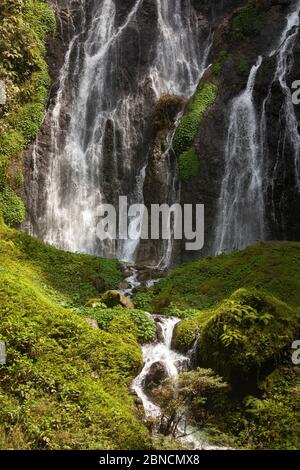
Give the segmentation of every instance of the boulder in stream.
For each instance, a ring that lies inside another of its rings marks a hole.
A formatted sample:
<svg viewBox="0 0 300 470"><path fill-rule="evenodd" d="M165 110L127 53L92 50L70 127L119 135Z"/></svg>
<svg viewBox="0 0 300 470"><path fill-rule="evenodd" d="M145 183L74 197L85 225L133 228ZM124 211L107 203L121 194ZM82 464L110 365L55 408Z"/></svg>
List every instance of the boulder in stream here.
<svg viewBox="0 0 300 470"><path fill-rule="evenodd" d="M105 292L102 297L102 302L106 304L107 307L112 308L118 306L122 306L122 307L131 309L135 307L133 303L130 299L119 292L120 291L114 290L110 290L106 292Z"/></svg>
<svg viewBox="0 0 300 470"><path fill-rule="evenodd" d="M159 361L152 364L148 373L146 377L145 376L144 386L146 393L151 394L154 388L158 387L164 379L166 379L168 376L165 366L162 362Z"/></svg>

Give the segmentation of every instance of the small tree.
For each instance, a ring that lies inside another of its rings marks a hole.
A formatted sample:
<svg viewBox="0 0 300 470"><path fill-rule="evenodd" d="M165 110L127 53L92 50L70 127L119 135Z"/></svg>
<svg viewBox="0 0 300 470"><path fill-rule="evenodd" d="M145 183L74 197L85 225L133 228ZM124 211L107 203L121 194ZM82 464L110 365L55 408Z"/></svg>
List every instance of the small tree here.
<svg viewBox="0 0 300 470"><path fill-rule="evenodd" d="M205 424L209 416L209 412L205 406L209 400L216 401L224 392L228 390L228 385L210 369L203 369L199 368L192 371L180 373L178 377L166 379L158 388L154 390L154 394L161 408L162 413L161 417L160 430L164 435L171 435L174 437L178 435L178 428L180 424L185 426L187 421Z"/></svg>

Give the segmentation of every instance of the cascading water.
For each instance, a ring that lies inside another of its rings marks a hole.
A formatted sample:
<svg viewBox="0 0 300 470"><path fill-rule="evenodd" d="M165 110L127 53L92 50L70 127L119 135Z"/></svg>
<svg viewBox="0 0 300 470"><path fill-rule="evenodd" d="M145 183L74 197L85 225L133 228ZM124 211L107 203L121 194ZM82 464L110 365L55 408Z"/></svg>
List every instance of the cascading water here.
<svg viewBox="0 0 300 470"><path fill-rule="evenodd" d="M291 11L287 16L286 25L280 37L277 47L271 52L270 57L276 56L276 63L275 74L271 81L268 94L262 104L261 116L257 115L253 99L253 94L256 76L262 61L261 57L251 71L246 90L233 101L230 114L227 142L225 153L225 173L222 183L218 208L214 250L215 254L236 249L242 249L258 241L265 240L268 236L268 228L266 224L265 201L265 194L269 185L271 189L270 199L273 207L272 214L273 219L277 224L274 202L275 185L284 164L288 142L291 148L294 160L295 187L300 192L300 137L298 129L298 123L292 98L292 93L288 79L294 63L293 54L299 29L300 0L294 2ZM267 173L267 156L268 149L267 140L268 136L267 107L272 101L272 88L275 83L279 85L282 93L283 101L279 115L279 124L280 134L278 140L276 160L270 176Z"/></svg>
<svg viewBox="0 0 300 470"><path fill-rule="evenodd" d="M200 75L205 66L209 52L210 46L210 37L207 38L207 43L199 54L198 35L197 26L192 24L192 9L190 1L175 0L171 2L167 0L157 0L158 15L159 35L157 46L156 60L150 70L150 76L157 98L166 93L170 93L176 95L182 95L188 97L192 95L201 77Z"/></svg>
<svg viewBox="0 0 300 470"><path fill-rule="evenodd" d="M144 382L153 364L160 363L164 366L168 376L174 376L178 375L178 365L186 361L185 357L171 350L171 342L174 328L179 321L179 319L169 317L159 318L159 325L162 331L163 341L153 344L145 344L142 349L143 353L144 367L139 375L133 383L132 387L143 403L144 410L147 417L159 417L160 413L160 408L151 401L144 391ZM175 365L177 362L177 368Z"/></svg>
<svg viewBox="0 0 300 470"><path fill-rule="evenodd" d="M178 353L171 348L172 339L175 327L180 320L173 317L160 317L155 319L157 320L162 333L162 341L144 345L142 349L143 354L144 366L140 374L137 376L132 385L133 390L141 400L143 404L145 414L147 418L159 419L161 412L159 406L152 401L145 391L145 381L154 364L159 363L164 366L167 376L176 378L180 371L187 369L190 363L190 359L189 354L186 356ZM178 426L178 433L177 438L184 444L194 449L205 450L217 449L227 450L224 448L217 447L209 444L208 436L202 431L193 427L186 422Z"/></svg>
<svg viewBox="0 0 300 470"><path fill-rule="evenodd" d="M284 157L288 142L292 150L294 161L295 186L300 193L300 137L298 129L299 128L292 97L292 92L288 82L288 78L294 64L294 57L293 53L299 30L300 1L297 1L294 10L288 15L286 26L280 38L279 47L276 51L272 52L271 56L277 53L275 75L270 87L269 92L264 102L261 122L262 136L262 144L264 149L268 131L266 108L272 98L272 87L275 82L279 83L283 96L283 103L279 115L280 133L277 150L276 160L271 177L271 183L272 217L274 222L277 222L276 217L276 210L274 205L275 185L278 175L282 171L280 163L284 161Z"/></svg>
<svg viewBox="0 0 300 470"><path fill-rule="evenodd" d="M264 206L262 182L261 162L259 158L258 131L258 121L253 100L253 93L256 75L262 61L261 56L257 63L251 70L245 91L233 100L230 114L228 134L225 155L226 165L219 203L215 252L218 253L233 249L240 249L263 239L264 225Z"/></svg>
<svg viewBox="0 0 300 470"><path fill-rule="evenodd" d="M97 238L98 208L101 203L117 204L119 195L127 195L129 204L143 202L143 185L147 153L141 146L146 124L144 118L144 108L149 107L149 95L153 95L152 101L167 93L179 94L189 97L197 84L208 54L208 47L200 48L196 22L190 2L156 0L157 18L157 30L154 57L137 80L123 79L124 57L121 66L119 58L120 48L130 28L136 27L137 17L143 7L142 0L133 1L125 19L118 25L119 20L116 0L90 1L81 0L81 8L84 13L80 30L71 40L60 77L60 82L55 105L47 114L48 124L51 134L47 174L43 187L39 186L40 172L45 157L38 159L36 155L44 153L38 138L32 153L33 172L30 185L43 201L29 200L29 232L65 250L108 256L116 256L127 261L134 261L139 240L110 240L102 242Z"/></svg>

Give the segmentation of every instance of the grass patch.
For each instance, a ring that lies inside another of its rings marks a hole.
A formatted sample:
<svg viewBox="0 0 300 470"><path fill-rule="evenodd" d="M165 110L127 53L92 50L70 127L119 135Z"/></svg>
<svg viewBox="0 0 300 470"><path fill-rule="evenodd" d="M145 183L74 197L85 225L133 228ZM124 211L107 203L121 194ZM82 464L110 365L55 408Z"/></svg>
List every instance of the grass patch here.
<svg viewBox="0 0 300 470"><path fill-rule="evenodd" d="M171 312L173 308L189 308L204 309L215 305L227 298L235 291L240 288L252 288L259 289L271 294L290 305L298 307L300 303L300 243L294 242L267 242L253 246L241 251L184 264L174 270L156 286L156 290L152 300L152 310L161 312L165 311Z"/></svg>
<svg viewBox="0 0 300 470"><path fill-rule="evenodd" d="M64 252L45 244L38 240L24 233L11 229L6 228L2 225L0 228L1 246L1 265L3 270L6 265L14 264L16 268L22 270L25 265L27 269L27 275L31 277L32 282L43 282L43 287L50 297L64 306L82 306L91 298L95 297L108 289L115 289L122 279L119 262L115 260L109 260L87 255L77 254Z"/></svg>

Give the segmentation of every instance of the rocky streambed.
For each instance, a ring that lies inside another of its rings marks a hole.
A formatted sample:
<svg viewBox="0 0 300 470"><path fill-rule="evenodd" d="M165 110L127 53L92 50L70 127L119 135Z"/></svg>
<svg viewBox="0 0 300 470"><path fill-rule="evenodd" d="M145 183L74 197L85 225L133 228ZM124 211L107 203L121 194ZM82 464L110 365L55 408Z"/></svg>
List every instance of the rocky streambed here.
<svg viewBox="0 0 300 470"><path fill-rule="evenodd" d="M132 390L138 398L140 403L143 407L145 418L154 423L154 432L159 432L159 426L161 415L161 410L152 393L154 389L160 385L167 378L176 378L180 372L190 370L192 362L193 352L193 348L185 355L179 353L172 348L172 341L174 330L180 319L175 317L162 316L153 314L152 317L156 323L157 327L157 331L155 339L150 343L144 344L142 347L144 365L142 370L132 383ZM181 443L195 450L206 450L219 449L225 450L225 448L217 447L210 444L207 434L204 430L197 429L191 425L185 416L177 429L176 437ZM122 294L128 297L132 296L134 290L138 288L142 282L139 276L139 269L132 267L127 267L126 270L127 277L124 284L124 288L120 290ZM149 286L158 281L156 272L155 279L147 279L146 269L143 271L143 283Z"/></svg>

